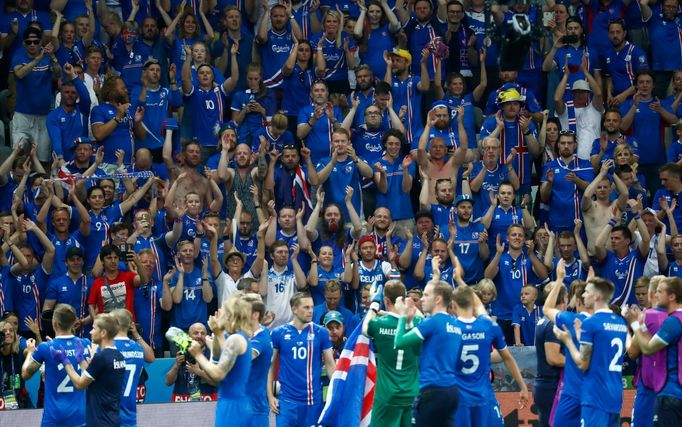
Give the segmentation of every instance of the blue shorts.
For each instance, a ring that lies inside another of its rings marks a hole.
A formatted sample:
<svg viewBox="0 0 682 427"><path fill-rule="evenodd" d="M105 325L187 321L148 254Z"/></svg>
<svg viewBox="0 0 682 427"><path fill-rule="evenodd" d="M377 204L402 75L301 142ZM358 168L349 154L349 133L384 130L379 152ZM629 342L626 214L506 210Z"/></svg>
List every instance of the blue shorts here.
<svg viewBox="0 0 682 427"><path fill-rule="evenodd" d="M656 399L656 392L642 385L640 380L634 402L632 416L631 427L653 427L654 408Z"/></svg>
<svg viewBox="0 0 682 427"><path fill-rule="evenodd" d="M254 413L251 418L249 422L249 427L269 427L269 413L261 414L256 414Z"/></svg>
<svg viewBox="0 0 682 427"><path fill-rule="evenodd" d="M238 420L240 419L247 420L251 418L252 414L251 400L246 397L244 398L219 398L217 403L216 410L215 425L216 427L224 425L225 420Z"/></svg>
<svg viewBox="0 0 682 427"><path fill-rule="evenodd" d="M458 405L455 418L457 427L490 427L490 413L491 415L490 407L486 405L476 406L472 406Z"/></svg>
<svg viewBox="0 0 682 427"><path fill-rule="evenodd" d="M553 421L554 421L554 427L581 427L581 410L580 399L562 393L559 398L559 402L555 409Z"/></svg>
<svg viewBox="0 0 682 427"><path fill-rule="evenodd" d="M586 426L615 427L620 427L620 414L608 412L599 408L592 406L583 405L581 408L581 425Z"/></svg>
<svg viewBox="0 0 682 427"><path fill-rule="evenodd" d="M279 399L279 413L276 417L276 427L307 427L318 424L319 417L323 408L322 403L314 405L309 405L302 403Z"/></svg>

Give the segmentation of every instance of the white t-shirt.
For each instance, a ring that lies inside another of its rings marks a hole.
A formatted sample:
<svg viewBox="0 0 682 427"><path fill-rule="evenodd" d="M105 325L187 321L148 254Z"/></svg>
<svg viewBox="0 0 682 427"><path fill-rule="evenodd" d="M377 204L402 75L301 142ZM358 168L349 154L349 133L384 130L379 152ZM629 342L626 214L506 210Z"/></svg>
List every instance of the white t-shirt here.
<svg viewBox="0 0 682 427"><path fill-rule="evenodd" d="M579 108L575 108L577 137L577 154L580 159L586 160L590 160L591 151L594 140L600 137L601 127L601 119L602 115L590 102L587 107ZM563 130L569 130L568 121L568 109L566 108L559 118Z"/></svg>
<svg viewBox="0 0 682 427"><path fill-rule="evenodd" d="M243 278L254 278L254 277L250 270L246 274L242 275L239 279L235 280L229 275L222 270L216 279L215 278L215 283L217 291L218 301L218 306L221 307L224 301L237 291L237 285L239 281Z"/></svg>

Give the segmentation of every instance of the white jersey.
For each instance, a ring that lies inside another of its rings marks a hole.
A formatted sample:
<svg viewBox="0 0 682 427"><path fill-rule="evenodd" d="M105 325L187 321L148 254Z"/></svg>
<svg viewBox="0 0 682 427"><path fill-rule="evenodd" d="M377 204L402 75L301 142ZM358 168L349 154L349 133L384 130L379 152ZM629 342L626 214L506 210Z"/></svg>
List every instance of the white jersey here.
<svg viewBox="0 0 682 427"><path fill-rule="evenodd" d="M265 300L266 306L266 310L272 312L275 317L273 323L268 327L271 329L289 322L293 320L293 315L290 306L290 300L297 291L297 285L294 272L287 267L281 272L276 272L272 266L268 272L267 296Z"/></svg>

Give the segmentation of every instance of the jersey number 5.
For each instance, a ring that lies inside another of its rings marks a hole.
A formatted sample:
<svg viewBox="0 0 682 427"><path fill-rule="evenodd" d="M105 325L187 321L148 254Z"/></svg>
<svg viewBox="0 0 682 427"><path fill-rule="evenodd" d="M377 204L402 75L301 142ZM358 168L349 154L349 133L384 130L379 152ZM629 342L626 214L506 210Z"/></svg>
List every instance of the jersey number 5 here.
<svg viewBox="0 0 682 427"><path fill-rule="evenodd" d="M479 345L463 345L462 350L461 359L463 363L472 362L472 367L462 367L462 374L470 374L474 373L478 369L480 362L478 355L474 353L479 350Z"/></svg>

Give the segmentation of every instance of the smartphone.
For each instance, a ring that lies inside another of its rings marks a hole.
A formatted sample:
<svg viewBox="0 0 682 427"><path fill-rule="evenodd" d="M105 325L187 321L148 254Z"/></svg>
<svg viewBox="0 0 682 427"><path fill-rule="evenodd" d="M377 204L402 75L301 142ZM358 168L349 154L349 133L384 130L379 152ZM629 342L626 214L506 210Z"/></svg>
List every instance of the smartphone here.
<svg viewBox="0 0 682 427"><path fill-rule="evenodd" d="M568 35L562 37L562 43L567 44L571 44L576 43L579 41L579 37L576 35Z"/></svg>
<svg viewBox="0 0 682 427"><path fill-rule="evenodd" d="M544 27L548 27L550 21L554 20L554 12L544 12L543 15L543 21L542 19L543 25Z"/></svg>
<svg viewBox="0 0 682 427"><path fill-rule="evenodd" d="M121 252L125 257L127 253L130 249L129 245L126 243L122 243L119 248Z"/></svg>

